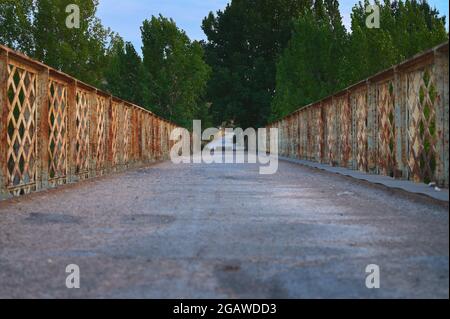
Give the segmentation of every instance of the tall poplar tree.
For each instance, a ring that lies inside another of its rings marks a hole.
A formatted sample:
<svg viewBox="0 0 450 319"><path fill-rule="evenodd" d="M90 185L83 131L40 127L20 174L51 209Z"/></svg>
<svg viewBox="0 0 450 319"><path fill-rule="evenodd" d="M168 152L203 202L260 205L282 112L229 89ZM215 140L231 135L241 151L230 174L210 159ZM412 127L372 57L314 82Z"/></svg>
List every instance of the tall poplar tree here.
<svg viewBox="0 0 450 319"><path fill-rule="evenodd" d="M155 113L186 127L192 126L192 119L202 119L202 115L209 113L204 110L207 106L203 99L202 99L210 73L210 69L204 61L204 51L199 42L190 40L184 31L180 30L172 19L168 19L160 15L158 18L154 16L149 20L145 20L141 28L143 45L143 61L145 76L145 85L148 93L145 102Z"/></svg>
<svg viewBox="0 0 450 319"><path fill-rule="evenodd" d="M145 107L146 86L144 82L145 78L144 70L142 60L136 51L133 45L129 42L124 42L122 38L116 36L111 44L111 48L108 55L109 63L105 73L106 85L105 89L114 95L117 96L141 106Z"/></svg>
<svg viewBox="0 0 450 319"><path fill-rule="evenodd" d="M314 3L310 0L233 0L223 11L219 11L215 14L211 13L204 19L202 27L209 41L205 44L206 60L214 71L208 87L208 98L212 104L211 109L215 124L232 121L237 125L244 127L259 127L265 124L270 114L270 106L275 90L276 60L290 39L293 25L293 19L298 17Z"/></svg>

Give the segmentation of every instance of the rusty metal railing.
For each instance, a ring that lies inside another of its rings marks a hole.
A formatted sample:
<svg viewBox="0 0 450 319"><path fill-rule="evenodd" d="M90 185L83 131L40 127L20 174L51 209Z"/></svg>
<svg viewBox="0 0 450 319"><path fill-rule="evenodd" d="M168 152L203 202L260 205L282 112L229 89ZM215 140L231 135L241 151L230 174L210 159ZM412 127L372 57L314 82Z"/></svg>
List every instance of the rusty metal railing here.
<svg viewBox="0 0 450 319"><path fill-rule="evenodd" d="M448 187L449 181L449 69L448 41L433 49L418 55L398 65L377 74L334 95L300 109L280 120L267 125L279 128L279 153L283 156L320 162L375 174L379 174L426 183L434 182L442 186Z"/></svg>
<svg viewBox="0 0 450 319"><path fill-rule="evenodd" d="M20 195L113 172L168 158L170 149L169 134L176 125L136 105L115 97L54 69L3 46L0 47L0 198Z"/></svg>

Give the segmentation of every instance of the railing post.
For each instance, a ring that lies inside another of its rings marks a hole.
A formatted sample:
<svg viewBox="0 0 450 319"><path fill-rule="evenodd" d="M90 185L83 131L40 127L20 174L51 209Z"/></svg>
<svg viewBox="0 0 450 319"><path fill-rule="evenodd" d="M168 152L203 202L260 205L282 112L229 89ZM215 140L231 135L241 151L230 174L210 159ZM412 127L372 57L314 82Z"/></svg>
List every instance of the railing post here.
<svg viewBox="0 0 450 319"><path fill-rule="evenodd" d="M326 151L326 145L327 141L325 132L326 128L326 124L325 124L327 120L326 118L325 107L323 103L324 102L320 102L320 121L321 131L320 136L322 143L321 141L320 159L320 163L325 163Z"/></svg>
<svg viewBox="0 0 450 319"><path fill-rule="evenodd" d="M337 114L335 102L335 98L333 95L329 106L331 115L329 118L329 132L328 132L331 142L330 144L329 142L329 151L330 155L329 158L329 162L331 166L336 166L338 165L337 161L338 151L337 139L340 137L337 134Z"/></svg>
<svg viewBox="0 0 450 319"><path fill-rule="evenodd" d="M8 108L8 97L7 93L8 77L8 52L1 50L0 53L0 164L0 200L10 197L7 191L8 176L7 149L7 120L9 111Z"/></svg>
<svg viewBox="0 0 450 319"><path fill-rule="evenodd" d="M147 164L149 161L149 157L148 142L149 136L148 131L149 133L148 126L148 114L144 113L142 115L142 135L143 155L143 163Z"/></svg>
<svg viewBox="0 0 450 319"><path fill-rule="evenodd" d="M352 130L352 118L350 102L350 95L347 89L344 94L339 97L339 105L338 109L340 113L339 116L339 125L340 147L339 151L340 155L340 166L347 168L352 168L352 158L351 154L352 144L351 136Z"/></svg>
<svg viewBox="0 0 450 319"><path fill-rule="evenodd" d="M280 153L282 156L286 156L285 153L285 122L286 121L282 120L280 122L280 131L281 135L280 140Z"/></svg>
<svg viewBox="0 0 450 319"><path fill-rule="evenodd" d="M118 109L116 115L117 113L117 137L116 135L117 143L117 161L116 165L118 170L123 170L124 166L124 162L125 142L124 144L125 134L124 129L121 129L121 126L125 127L125 116L126 112L125 110L126 106L122 101L121 103L117 105Z"/></svg>
<svg viewBox="0 0 450 319"><path fill-rule="evenodd" d="M36 137L37 141L36 170L36 189L46 189L49 185L49 107L49 99L48 95L49 79L49 69L45 68L37 73L37 85L36 108L36 118L37 128Z"/></svg>
<svg viewBox="0 0 450 319"><path fill-rule="evenodd" d="M143 115L141 110L138 110L138 119L137 117L138 125L138 143L139 147L138 154L139 159L138 160L138 164L140 167L143 163L143 161L144 147L143 138L145 135L143 131L144 126L143 123Z"/></svg>
<svg viewBox="0 0 450 319"><path fill-rule="evenodd" d="M132 127L132 107L129 105L127 105L127 115L126 119L127 123L127 128L126 132L127 136L127 145L126 149L127 155L125 163L126 167L127 168L131 167L130 165L132 157L132 138L133 134Z"/></svg>
<svg viewBox="0 0 450 319"><path fill-rule="evenodd" d="M373 84L368 81L367 80L368 103L368 122L367 129L368 151L368 171L373 174L377 174L377 116L376 107L377 109L376 100L376 83Z"/></svg>
<svg viewBox="0 0 450 319"><path fill-rule="evenodd" d="M106 112L105 123L105 129L106 135L105 133L106 138L105 145L105 172L108 173L112 171L113 165L113 145L112 147L113 140L112 138L113 134L112 119L113 113L112 115L113 109L112 102L112 96L110 95L107 99L106 107L105 114Z"/></svg>
<svg viewBox="0 0 450 319"><path fill-rule="evenodd" d="M158 121L158 140L159 138L158 145L158 160L161 161L162 159L162 122L159 118Z"/></svg>
<svg viewBox="0 0 450 319"><path fill-rule="evenodd" d="M144 141L143 142L145 146L145 161L147 165L150 161L150 150L149 146L150 136L150 126L149 119L150 117L148 113L144 113L143 116L144 125L143 126L143 130L145 133Z"/></svg>
<svg viewBox="0 0 450 319"><path fill-rule="evenodd" d="M158 161L158 144L157 146L158 140L158 120L156 116L154 116L153 119L152 123L153 129L153 157L155 162Z"/></svg>
<svg viewBox="0 0 450 319"><path fill-rule="evenodd" d="M165 160L165 151L166 147L165 132L165 122L163 119L161 122L161 156L162 160Z"/></svg>
<svg viewBox="0 0 450 319"><path fill-rule="evenodd" d="M136 121L135 110L133 106L131 106L130 109L130 113L131 119L130 124L131 122L131 134L130 138L131 144L131 154L129 159L130 167L134 167L135 162L136 158Z"/></svg>
<svg viewBox="0 0 450 319"><path fill-rule="evenodd" d="M298 120L299 112L296 112L294 115L293 120L294 140L294 157L297 159L299 159L298 147L299 143ZM270 135L270 132L269 133Z"/></svg>
<svg viewBox="0 0 450 319"><path fill-rule="evenodd" d="M97 176L96 164L97 165L96 157L97 145L96 130L97 131L96 127L97 123L97 90L94 90L89 93L89 102L90 106L89 111L89 152L90 156L89 161L89 178Z"/></svg>
<svg viewBox="0 0 450 319"><path fill-rule="evenodd" d="M157 141L158 143L157 136L158 133L157 128L157 124L158 124L156 116L152 116L152 156L154 162L158 161L157 156Z"/></svg>
<svg viewBox="0 0 450 319"><path fill-rule="evenodd" d="M406 99L407 85L406 76L397 69L394 69L394 92L395 132L396 150L395 148L396 164L396 170L399 172L394 172L394 177L401 177L405 179L408 179L407 150L406 151L407 146L408 136L406 117Z"/></svg>
<svg viewBox="0 0 450 319"><path fill-rule="evenodd" d="M130 117L130 131L129 135L130 147L130 151L128 161L128 167L133 167L133 165L135 157L135 116L134 107L130 105L130 111L129 109Z"/></svg>
<svg viewBox="0 0 450 319"><path fill-rule="evenodd" d="M358 144L357 139L358 141L357 132L358 132L357 127L357 108L356 97L353 93L355 92L349 91L349 100L350 108L352 116L352 122L351 133L352 141L351 139L352 150L351 155L352 153L352 169L354 170L358 170L357 156L358 148Z"/></svg>
<svg viewBox="0 0 450 319"><path fill-rule="evenodd" d="M71 183L76 181L75 175L76 171L76 151L77 137L76 114L77 102L76 98L77 82L75 79L68 84L67 105L68 108L67 113L67 171L67 183Z"/></svg>
<svg viewBox="0 0 450 319"><path fill-rule="evenodd" d="M161 129L160 130L160 134L161 152L161 160L164 160L165 154L165 145L164 134L165 124L163 120L161 120L160 125Z"/></svg>
<svg viewBox="0 0 450 319"><path fill-rule="evenodd" d="M165 131L165 125L164 120L161 120L161 160L164 160L165 158L165 134L164 129Z"/></svg>
<svg viewBox="0 0 450 319"><path fill-rule="evenodd" d="M165 127L165 141L166 145L165 152L165 160L168 160L169 158L169 150L170 146L169 133L169 124L170 123L166 122Z"/></svg>
<svg viewBox="0 0 450 319"><path fill-rule="evenodd" d="M283 156L286 156L286 124L284 119L279 122L281 135L280 142L280 148L281 152L279 153Z"/></svg>
<svg viewBox="0 0 450 319"><path fill-rule="evenodd" d="M143 144L142 141L143 134L142 129L143 128L142 121L142 112L139 108L139 110L137 110L137 133L138 131L137 137L138 153L137 157L138 157L137 165L140 166L142 165Z"/></svg>
<svg viewBox="0 0 450 319"><path fill-rule="evenodd" d="M448 187L449 183L449 59L448 52L441 52L435 51L435 56L434 71L439 99L436 104L436 130L437 134L436 155L437 158L436 163L436 176L437 181L441 186Z"/></svg>
<svg viewBox="0 0 450 319"><path fill-rule="evenodd" d="M342 114L341 110L343 106L342 101L342 97L337 97L333 96L333 107L335 110L335 133L336 151L335 158L336 162L336 166L342 166L343 142L343 137L341 133L342 131L342 119L341 114Z"/></svg>
<svg viewBox="0 0 450 319"><path fill-rule="evenodd" d="M163 138L164 144L164 160L168 159L167 158L168 141L167 134L168 131L167 126L167 122L164 121L163 128L164 126L163 132L164 140Z"/></svg>
<svg viewBox="0 0 450 319"><path fill-rule="evenodd" d="M350 168L353 170L357 169L356 168L356 155L355 151L356 143L356 138L355 134L356 130L355 113L355 110L353 100L354 100L353 95L351 90L348 90L348 109L350 113L351 118L350 125L350 139L349 144L351 148L350 155Z"/></svg>

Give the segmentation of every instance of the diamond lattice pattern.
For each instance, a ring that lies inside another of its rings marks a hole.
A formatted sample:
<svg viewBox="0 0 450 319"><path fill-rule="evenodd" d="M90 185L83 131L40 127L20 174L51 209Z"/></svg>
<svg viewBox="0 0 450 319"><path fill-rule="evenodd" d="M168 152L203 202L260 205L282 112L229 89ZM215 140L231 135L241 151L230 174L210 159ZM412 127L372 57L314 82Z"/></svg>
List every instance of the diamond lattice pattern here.
<svg viewBox="0 0 450 319"><path fill-rule="evenodd" d="M409 147L409 157L408 162L412 179L416 181L423 181L427 183L435 181L436 163L436 159L437 155L436 150L437 138L435 105L439 99L436 88L434 76L430 70L427 68L412 73L408 75L408 105L409 123L408 127Z"/></svg>
<svg viewBox="0 0 450 319"><path fill-rule="evenodd" d="M67 169L67 85L55 81L49 81L49 116L48 120L49 126L49 145L48 149L49 153L49 175L50 179L58 179L66 177Z"/></svg>
<svg viewBox="0 0 450 319"><path fill-rule="evenodd" d="M17 195L30 192L35 184L36 170L36 73L21 68L12 64L8 64L8 77L7 92L8 96L7 139L8 146L7 155L8 181L8 186L11 190L11 192Z"/></svg>

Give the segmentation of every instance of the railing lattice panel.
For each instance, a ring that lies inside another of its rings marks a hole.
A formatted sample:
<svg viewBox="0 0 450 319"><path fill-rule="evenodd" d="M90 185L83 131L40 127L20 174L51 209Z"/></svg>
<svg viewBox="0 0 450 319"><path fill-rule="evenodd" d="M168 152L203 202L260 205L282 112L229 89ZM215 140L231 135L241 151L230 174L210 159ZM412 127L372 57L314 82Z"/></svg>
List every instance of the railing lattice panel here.
<svg viewBox="0 0 450 319"><path fill-rule="evenodd" d="M48 90L49 107L48 114L49 136L48 153L49 151L49 177L52 185L65 183L65 179L67 174L67 107L67 85L66 85L55 80L50 80Z"/></svg>
<svg viewBox="0 0 450 319"><path fill-rule="evenodd" d="M7 66L8 71L7 92L8 109L7 126L7 185L11 192L16 195L25 194L35 189L36 177L36 131L37 127L36 118L36 72L30 68L20 67L12 63Z"/></svg>

